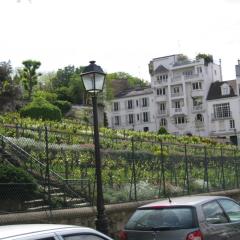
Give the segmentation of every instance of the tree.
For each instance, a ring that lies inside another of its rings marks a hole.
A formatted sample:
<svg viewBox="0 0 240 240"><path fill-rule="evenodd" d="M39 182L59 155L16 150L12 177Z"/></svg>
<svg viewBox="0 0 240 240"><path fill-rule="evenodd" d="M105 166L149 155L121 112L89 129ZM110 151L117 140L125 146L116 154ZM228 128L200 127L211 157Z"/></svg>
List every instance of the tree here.
<svg viewBox="0 0 240 240"><path fill-rule="evenodd" d="M24 87L28 94L28 99L30 100L32 96L33 88L37 83L38 77L42 74L38 73L37 74L37 69L41 66L41 62L32 60L27 60L22 62L22 63L24 66L24 67L20 72Z"/></svg>
<svg viewBox="0 0 240 240"><path fill-rule="evenodd" d="M11 79L12 69L12 67L10 61L6 62L0 62L0 84L1 84L5 81Z"/></svg>
<svg viewBox="0 0 240 240"><path fill-rule="evenodd" d="M196 60L203 59L204 59L204 64L207 65L210 63L213 63L213 56L209 54L201 53L200 53L196 56Z"/></svg>
<svg viewBox="0 0 240 240"><path fill-rule="evenodd" d="M85 103L85 93L86 95L82 81L80 77L80 73L82 72L83 68L84 67L75 68L77 67L71 65L58 70L55 77L53 77L51 81L53 88L56 92L59 100L65 100L70 101L77 104Z"/></svg>
<svg viewBox="0 0 240 240"><path fill-rule="evenodd" d="M16 100L21 97L22 93L19 81L18 75L16 73L13 77L13 72L12 67L10 61L6 62L0 62L0 100L1 104L0 109L1 111L10 110L14 110L16 106Z"/></svg>

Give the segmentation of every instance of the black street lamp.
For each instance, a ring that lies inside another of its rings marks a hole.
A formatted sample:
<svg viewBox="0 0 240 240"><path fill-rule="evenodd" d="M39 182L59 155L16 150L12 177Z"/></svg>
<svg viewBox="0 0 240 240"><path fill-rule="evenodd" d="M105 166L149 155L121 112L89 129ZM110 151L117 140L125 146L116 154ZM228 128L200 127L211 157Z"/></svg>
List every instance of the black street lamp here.
<svg viewBox="0 0 240 240"><path fill-rule="evenodd" d="M95 64L95 61L90 61L90 64L84 68L83 72L81 73L81 77L85 88L87 92L89 92L92 96L93 112L94 134L95 156L95 165L97 189L97 218L95 222L97 230L103 233L108 234L108 221L105 212L103 193L102 186L101 160L100 152L99 137L98 119L97 102L97 94L102 91L106 75L103 71L101 67Z"/></svg>

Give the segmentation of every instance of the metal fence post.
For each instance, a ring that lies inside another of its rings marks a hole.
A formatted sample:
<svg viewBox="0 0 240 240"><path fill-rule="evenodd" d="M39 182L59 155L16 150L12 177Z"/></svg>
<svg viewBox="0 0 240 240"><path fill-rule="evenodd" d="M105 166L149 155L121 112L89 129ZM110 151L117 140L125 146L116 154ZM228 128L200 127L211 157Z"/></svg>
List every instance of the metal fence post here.
<svg viewBox="0 0 240 240"><path fill-rule="evenodd" d="M164 161L163 150L163 146L162 139L160 143L161 145L161 152L160 156L161 162L161 170L162 174L163 188L163 193L165 197L166 195L166 191L165 176L165 168Z"/></svg>
<svg viewBox="0 0 240 240"><path fill-rule="evenodd" d="M225 191L225 182L224 167L223 153L223 149L221 146L221 167L222 181L222 187Z"/></svg>
<svg viewBox="0 0 240 240"><path fill-rule="evenodd" d="M238 162L236 155L236 153L237 149L234 149L234 162L235 168L234 166L235 170L236 183L236 187L239 188L239 182L238 169L239 169Z"/></svg>
<svg viewBox="0 0 240 240"><path fill-rule="evenodd" d="M203 189L205 189L205 181L207 185L206 188L207 186L207 192L209 192L209 185L208 170L208 164L207 153L207 149L205 145L204 148L204 182Z"/></svg>
<svg viewBox="0 0 240 240"><path fill-rule="evenodd" d="M137 201L137 194L136 179L136 169L135 160L135 156L134 141L134 137L131 138L132 152L132 175L134 187L134 200Z"/></svg>
<svg viewBox="0 0 240 240"><path fill-rule="evenodd" d="M49 145L48 140L48 129L46 125L45 128L45 149L46 165L46 170L47 186L47 190L48 202L51 210L51 200L50 183L50 167L49 152L48 143Z"/></svg>
<svg viewBox="0 0 240 240"><path fill-rule="evenodd" d="M185 172L186 176L185 174L187 186L187 192L189 196L190 192L189 179L188 165L187 150L187 146L185 143L184 148L185 152L184 150L185 154Z"/></svg>

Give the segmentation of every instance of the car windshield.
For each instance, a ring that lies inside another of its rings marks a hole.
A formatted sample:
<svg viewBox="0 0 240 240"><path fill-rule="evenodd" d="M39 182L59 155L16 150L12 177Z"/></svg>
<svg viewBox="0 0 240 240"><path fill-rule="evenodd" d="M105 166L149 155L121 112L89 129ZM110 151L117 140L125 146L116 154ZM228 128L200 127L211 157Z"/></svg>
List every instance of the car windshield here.
<svg viewBox="0 0 240 240"><path fill-rule="evenodd" d="M159 208L151 209L153 208L145 209L138 209L133 215L130 219L126 226L126 229L133 230L163 230L184 229L188 229L196 227L196 224L194 220L193 213L193 208L189 207L173 208L168 208Z"/></svg>

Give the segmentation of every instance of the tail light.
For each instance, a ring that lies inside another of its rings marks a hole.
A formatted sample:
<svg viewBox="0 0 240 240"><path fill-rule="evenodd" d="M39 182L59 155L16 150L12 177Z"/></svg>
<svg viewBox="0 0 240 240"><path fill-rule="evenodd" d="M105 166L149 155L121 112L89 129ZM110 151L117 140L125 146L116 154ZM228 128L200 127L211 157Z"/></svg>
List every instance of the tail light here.
<svg viewBox="0 0 240 240"><path fill-rule="evenodd" d="M119 233L119 239L122 240L127 240L128 238L127 237L127 233L125 231L121 230Z"/></svg>
<svg viewBox="0 0 240 240"><path fill-rule="evenodd" d="M188 234L186 240L203 240L203 236L200 230L196 230L198 231L195 231L191 233Z"/></svg>

